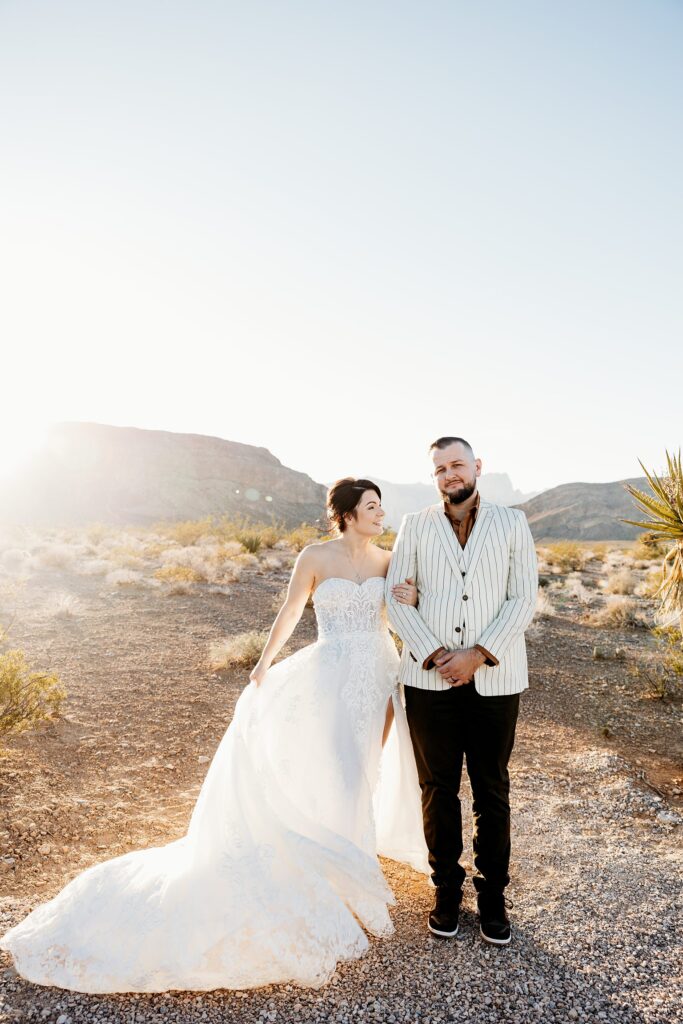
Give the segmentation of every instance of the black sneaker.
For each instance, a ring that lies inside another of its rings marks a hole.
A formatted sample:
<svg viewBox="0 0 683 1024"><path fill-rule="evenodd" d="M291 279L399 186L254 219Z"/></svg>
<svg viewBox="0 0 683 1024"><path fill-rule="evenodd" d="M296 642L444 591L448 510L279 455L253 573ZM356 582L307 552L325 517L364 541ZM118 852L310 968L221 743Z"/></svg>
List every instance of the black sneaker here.
<svg viewBox="0 0 683 1024"><path fill-rule="evenodd" d="M510 924L506 911L506 901L502 892L494 893L480 893L477 898L480 920L480 933L483 939L488 943L501 946L509 944L511 940L511 933Z"/></svg>
<svg viewBox="0 0 683 1024"><path fill-rule="evenodd" d="M463 892L459 886L451 886L443 885L436 888L435 904L428 918L428 928L434 935L445 938L452 938L457 935L459 928L459 910Z"/></svg>

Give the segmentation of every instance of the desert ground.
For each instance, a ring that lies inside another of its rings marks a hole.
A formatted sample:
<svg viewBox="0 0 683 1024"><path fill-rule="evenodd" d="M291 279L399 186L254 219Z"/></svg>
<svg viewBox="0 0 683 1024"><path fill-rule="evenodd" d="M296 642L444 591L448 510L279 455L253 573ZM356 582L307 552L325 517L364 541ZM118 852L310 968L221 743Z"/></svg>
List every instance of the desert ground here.
<svg viewBox="0 0 683 1024"><path fill-rule="evenodd" d="M424 876L388 859L382 863L397 899L394 936L373 942L365 958L340 966L332 982L320 991L283 986L247 991L90 996L30 984L15 974L9 954L0 953L0 1021L105 1022L301 1021L426 1022L683 1022L681 934L681 826L683 822L682 704L679 680L651 632L656 562L624 544L567 549L538 545L542 586L538 614L528 633L530 688L523 696L511 771L513 808L512 945L504 949L487 948L478 936L472 887L467 884L461 933L453 942L434 939L425 928L433 891ZM248 678L248 669L231 643L244 632L269 628L298 546L292 537L253 546L195 531L110 531L103 527L86 531L13 531L0 541L0 625L8 630L5 647L21 648L35 669L57 673L68 691L60 716L20 735L0 736L0 934L89 865L134 849L160 845L184 835L204 774ZM315 640L314 612L307 607L289 650Z"/></svg>

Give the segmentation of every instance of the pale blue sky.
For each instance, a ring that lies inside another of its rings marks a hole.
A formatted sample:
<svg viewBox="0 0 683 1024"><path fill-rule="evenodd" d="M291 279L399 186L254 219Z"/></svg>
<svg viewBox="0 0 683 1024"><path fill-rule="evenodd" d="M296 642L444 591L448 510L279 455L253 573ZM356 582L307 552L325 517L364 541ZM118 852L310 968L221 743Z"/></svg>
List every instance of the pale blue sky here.
<svg viewBox="0 0 683 1024"><path fill-rule="evenodd" d="M22 2L0 2L0 210L4 386L0 427L19 453L24 419L75 419L204 433L268 447L284 462L323 481L348 473L402 481L427 480L426 446L439 433L468 436L489 471L507 472L519 488L533 491L571 480L608 480L639 474L637 457L661 466L665 449L681 445L682 326L683 4L670 2L357 2L76 2Z"/></svg>

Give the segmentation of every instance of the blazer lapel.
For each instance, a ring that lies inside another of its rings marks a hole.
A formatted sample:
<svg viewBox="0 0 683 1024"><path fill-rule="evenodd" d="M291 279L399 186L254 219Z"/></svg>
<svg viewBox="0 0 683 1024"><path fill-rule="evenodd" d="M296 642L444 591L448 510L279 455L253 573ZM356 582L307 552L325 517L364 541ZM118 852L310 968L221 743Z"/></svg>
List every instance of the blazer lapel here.
<svg viewBox="0 0 683 1024"><path fill-rule="evenodd" d="M491 505L481 500L480 505L474 525L463 552L466 565L466 573L465 584L468 585L475 571L483 550L485 542L493 520Z"/></svg>
<svg viewBox="0 0 683 1024"><path fill-rule="evenodd" d="M444 512L443 504L431 506L431 517L439 540L442 545L451 568L458 580L462 581L463 574L467 568L464 555L453 529Z"/></svg>

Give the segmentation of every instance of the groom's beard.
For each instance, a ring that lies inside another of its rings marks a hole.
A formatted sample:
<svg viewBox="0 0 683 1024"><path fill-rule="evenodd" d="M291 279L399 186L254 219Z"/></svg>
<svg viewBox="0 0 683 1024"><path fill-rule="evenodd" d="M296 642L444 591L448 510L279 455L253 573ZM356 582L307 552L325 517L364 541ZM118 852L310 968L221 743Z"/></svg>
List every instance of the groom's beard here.
<svg viewBox="0 0 683 1024"><path fill-rule="evenodd" d="M476 478L474 478L470 484L460 487L457 491L443 492L442 493L445 504L456 505L460 504L468 499L474 492L476 488Z"/></svg>

